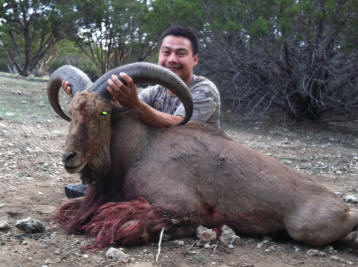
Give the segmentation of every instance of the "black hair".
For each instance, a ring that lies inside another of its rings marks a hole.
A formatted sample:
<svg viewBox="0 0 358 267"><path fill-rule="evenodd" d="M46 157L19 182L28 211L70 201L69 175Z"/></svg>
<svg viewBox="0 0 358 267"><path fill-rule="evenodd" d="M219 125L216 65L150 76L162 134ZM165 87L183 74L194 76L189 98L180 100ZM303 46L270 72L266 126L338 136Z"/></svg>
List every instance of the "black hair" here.
<svg viewBox="0 0 358 267"><path fill-rule="evenodd" d="M182 37L186 38L190 40L193 52L193 56L194 55L198 54L199 50L198 40L196 36L193 31L188 28L179 26L173 26L171 27L170 27L163 32L160 38L160 46L161 46L163 39L167 36L172 35L178 37Z"/></svg>

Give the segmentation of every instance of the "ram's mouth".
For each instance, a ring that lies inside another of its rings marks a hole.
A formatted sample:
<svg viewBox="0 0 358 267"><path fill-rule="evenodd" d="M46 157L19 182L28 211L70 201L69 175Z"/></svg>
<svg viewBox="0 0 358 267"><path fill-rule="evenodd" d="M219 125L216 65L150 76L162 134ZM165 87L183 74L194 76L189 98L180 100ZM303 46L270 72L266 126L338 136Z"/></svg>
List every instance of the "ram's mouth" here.
<svg viewBox="0 0 358 267"><path fill-rule="evenodd" d="M67 172L71 174L77 173L81 171L87 163L84 163L78 166L69 166L65 165L64 167Z"/></svg>

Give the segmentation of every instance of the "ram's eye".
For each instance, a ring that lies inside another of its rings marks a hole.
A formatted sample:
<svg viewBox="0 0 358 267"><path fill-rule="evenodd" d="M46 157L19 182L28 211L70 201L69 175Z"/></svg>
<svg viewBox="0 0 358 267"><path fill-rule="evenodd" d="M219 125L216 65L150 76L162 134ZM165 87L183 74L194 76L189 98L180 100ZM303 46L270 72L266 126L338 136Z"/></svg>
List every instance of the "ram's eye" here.
<svg viewBox="0 0 358 267"><path fill-rule="evenodd" d="M108 114L108 112L104 110L101 112L102 117L103 116L107 116Z"/></svg>

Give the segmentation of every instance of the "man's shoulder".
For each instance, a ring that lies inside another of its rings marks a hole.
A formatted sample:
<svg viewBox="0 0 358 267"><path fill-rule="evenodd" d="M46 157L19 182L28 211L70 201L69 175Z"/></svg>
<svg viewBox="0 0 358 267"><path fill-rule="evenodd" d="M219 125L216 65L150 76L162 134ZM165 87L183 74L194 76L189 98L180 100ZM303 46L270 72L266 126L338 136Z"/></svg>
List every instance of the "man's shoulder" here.
<svg viewBox="0 0 358 267"><path fill-rule="evenodd" d="M209 92L219 97L219 92L216 86L212 81L207 78L203 76L200 76L194 75L192 83L190 85L190 89L192 92L196 92L200 91Z"/></svg>
<svg viewBox="0 0 358 267"><path fill-rule="evenodd" d="M151 85L141 89L139 87L139 94L152 95L162 91L166 89L162 86L158 84L159 85Z"/></svg>
<svg viewBox="0 0 358 267"><path fill-rule="evenodd" d="M199 85L204 85L209 86L213 88L217 89L216 85L209 79L203 76L194 75L192 83L190 85L191 88L201 86Z"/></svg>

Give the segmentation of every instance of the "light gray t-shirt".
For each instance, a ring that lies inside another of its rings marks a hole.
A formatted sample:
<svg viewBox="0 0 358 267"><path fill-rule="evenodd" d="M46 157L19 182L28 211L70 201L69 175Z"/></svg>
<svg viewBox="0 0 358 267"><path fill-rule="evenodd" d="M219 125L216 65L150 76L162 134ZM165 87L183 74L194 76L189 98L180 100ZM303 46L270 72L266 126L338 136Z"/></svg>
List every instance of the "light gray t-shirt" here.
<svg viewBox="0 0 358 267"><path fill-rule="evenodd" d="M221 104L219 92L214 83L204 77L194 75L189 87L190 92L193 100L193 114L190 120L196 120L207 123L215 127L220 128L220 110ZM154 86L150 86L146 88L139 93L139 98L147 104L160 111L171 114L184 117L185 115L185 108L179 99L175 96L170 95L167 89L159 84Z"/></svg>

